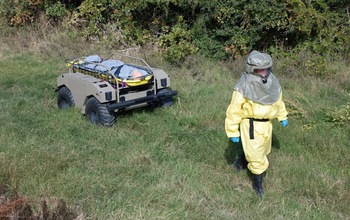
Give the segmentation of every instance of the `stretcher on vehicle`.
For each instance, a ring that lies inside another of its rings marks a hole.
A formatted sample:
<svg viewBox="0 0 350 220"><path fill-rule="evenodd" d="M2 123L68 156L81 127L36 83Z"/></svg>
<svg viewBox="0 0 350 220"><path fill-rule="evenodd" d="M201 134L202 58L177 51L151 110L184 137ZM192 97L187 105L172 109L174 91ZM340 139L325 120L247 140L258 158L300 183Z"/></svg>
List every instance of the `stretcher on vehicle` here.
<svg viewBox="0 0 350 220"><path fill-rule="evenodd" d="M122 87L137 86L143 85L149 83L153 76L152 69L148 65L148 64L141 59L138 59L139 61L144 62L144 66L135 65L135 64L126 63L120 60L112 59L111 58L115 53L103 60L99 55L93 55L86 57L75 59L66 63L71 69L72 72L81 72L85 74L91 75L97 78L107 80L113 84L119 83Z"/></svg>
<svg viewBox="0 0 350 220"><path fill-rule="evenodd" d="M156 106L169 106L173 104L173 97L177 95L177 91L170 90L170 78L164 70L150 67L146 61L140 58L114 53L103 59L98 55L93 55L70 60L66 63L69 68L68 73L62 74L57 78L58 108L63 109L70 107L79 107L82 113L94 124L101 124L107 126L113 125L115 121L115 112L133 109L149 105Z"/></svg>

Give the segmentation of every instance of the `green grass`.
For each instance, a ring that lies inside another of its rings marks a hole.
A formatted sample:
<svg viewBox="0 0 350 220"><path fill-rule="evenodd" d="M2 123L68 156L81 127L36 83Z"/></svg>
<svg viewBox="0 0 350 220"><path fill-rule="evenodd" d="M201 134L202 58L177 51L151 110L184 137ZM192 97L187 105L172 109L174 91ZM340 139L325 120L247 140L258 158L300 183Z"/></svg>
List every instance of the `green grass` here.
<svg viewBox="0 0 350 220"><path fill-rule="evenodd" d="M168 72L172 80L172 88L179 92L174 105L170 108L140 109L117 116L117 123L110 128L91 125L80 113L78 109L58 110L56 104L56 93L52 90L58 75L66 71L63 58L53 55L50 59L26 53L0 55L0 182L24 195L33 204L38 204L42 198L63 200L77 213L84 213L87 219L350 219L348 204L350 193L349 176L350 166L349 120L341 126L326 120L326 113L331 113L338 106L349 101L349 91L337 87L336 81L327 81L304 77L300 79L280 75L280 81L284 89L284 95L290 115L290 126L283 128L274 121L274 146L269 158L271 165L264 180L265 196L260 200L254 193L247 172L237 172L230 165L240 149L229 143L224 130L225 112L231 97L232 87L239 77L241 61L231 64L236 69L228 69L228 65L199 59L191 65L183 68L171 67L159 61L159 66ZM345 73L350 71L347 65Z"/></svg>

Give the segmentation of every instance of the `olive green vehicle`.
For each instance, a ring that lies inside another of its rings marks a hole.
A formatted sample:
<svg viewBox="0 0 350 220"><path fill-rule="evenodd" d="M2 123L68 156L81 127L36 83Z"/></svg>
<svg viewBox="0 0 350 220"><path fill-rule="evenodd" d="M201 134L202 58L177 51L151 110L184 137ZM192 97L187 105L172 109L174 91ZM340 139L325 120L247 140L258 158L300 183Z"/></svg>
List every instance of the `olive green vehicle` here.
<svg viewBox="0 0 350 220"><path fill-rule="evenodd" d="M150 67L145 60L139 58L120 54L114 53L103 59L97 55L80 58L66 62L70 72L60 75L57 79L57 85L56 89L58 96L57 104L59 109L65 109L71 107L78 107L81 111L92 123L107 126L112 126L116 119L116 112L123 111L148 106L169 106L173 104L173 97L177 95L177 91L170 90L170 78L166 72L160 69Z"/></svg>

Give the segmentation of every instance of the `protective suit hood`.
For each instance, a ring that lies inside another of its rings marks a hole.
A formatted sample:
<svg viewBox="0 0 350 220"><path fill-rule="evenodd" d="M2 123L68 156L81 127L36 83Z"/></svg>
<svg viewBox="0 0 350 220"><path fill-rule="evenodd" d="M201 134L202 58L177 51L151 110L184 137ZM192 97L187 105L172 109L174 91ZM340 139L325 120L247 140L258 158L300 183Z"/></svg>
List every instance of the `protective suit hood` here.
<svg viewBox="0 0 350 220"><path fill-rule="evenodd" d="M270 72L268 77L264 83L261 77L256 75L244 72L238 82L234 87L234 89L242 94L244 98L246 98L258 103L265 105L273 104L277 101L280 95L281 91L281 87L278 80L274 74Z"/></svg>

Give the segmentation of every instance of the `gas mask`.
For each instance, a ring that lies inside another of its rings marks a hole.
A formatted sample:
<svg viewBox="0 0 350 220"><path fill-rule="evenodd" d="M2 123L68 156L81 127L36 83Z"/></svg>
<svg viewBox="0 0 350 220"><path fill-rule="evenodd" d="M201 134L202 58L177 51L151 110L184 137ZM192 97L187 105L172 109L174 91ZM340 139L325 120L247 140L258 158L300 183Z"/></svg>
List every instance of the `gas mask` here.
<svg viewBox="0 0 350 220"><path fill-rule="evenodd" d="M260 77L261 77L263 83L265 84L271 72L271 68L273 63L272 60L271 56L265 53L257 52L259 51L253 50L248 57L246 65L246 71L247 73L256 75ZM262 74L260 73L264 71L266 71L266 73Z"/></svg>

